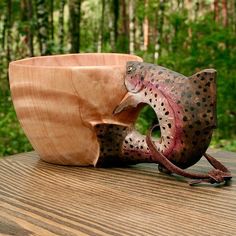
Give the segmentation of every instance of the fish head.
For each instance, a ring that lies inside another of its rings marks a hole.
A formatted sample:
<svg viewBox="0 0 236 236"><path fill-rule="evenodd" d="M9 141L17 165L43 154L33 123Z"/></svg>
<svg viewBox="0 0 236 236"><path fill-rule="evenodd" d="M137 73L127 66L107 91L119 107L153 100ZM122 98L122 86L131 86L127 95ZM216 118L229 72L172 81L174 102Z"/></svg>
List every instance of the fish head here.
<svg viewBox="0 0 236 236"><path fill-rule="evenodd" d="M128 61L126 65L126 70L125 85L128 91L132 93L138 93L143 87L143 83L145 76L145 70L143 70L143 64L142 62L132 61Z"/></svg>

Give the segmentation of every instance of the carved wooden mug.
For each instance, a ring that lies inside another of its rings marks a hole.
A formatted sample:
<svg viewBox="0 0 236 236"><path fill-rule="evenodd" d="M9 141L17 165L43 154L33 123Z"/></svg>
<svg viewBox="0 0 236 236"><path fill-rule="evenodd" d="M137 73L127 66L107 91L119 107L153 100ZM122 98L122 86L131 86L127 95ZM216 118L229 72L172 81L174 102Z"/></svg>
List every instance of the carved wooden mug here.
<svg viewBox="0 0 236 236"><path fill-rule="evenodd" d="M94 126L99 123L119 124L129 127L135 120L139 111L129 111L122 113L117 116L113 116L113 111L120 102L126 93L126 89L124 83L124 79L127 61L143 61L140 57L132 55L118 54L75 54L73 55L64 55L37 57L15 61L10 63L9 69L10 85L12 97L17 116L24 131L34 148L43 160L52 163L67 165L96 165L99 155L100 150Z"/></svg>
<svg viewBox="0 0 236 236"><path fill-rule="evenodd" d="M204 70L188 77L162 67L142 62L141 58L134 55L116 54L73 54L30 58L10 63L9 73L12 96L18 118L29 140L42 159L48 162L65 165L98 166L132 164L144 162L151 162L158 163L161 171L168 173L175 173L196 180L191 183L205 182L216 183L225 182L232 178L229 170L219 162L205 152L209 145L213 130L216 124L216 71L212 69ZM142 135L135 130L134 123L143 104L151 105L157 116L161 132L161 138L155 141L151 136L152 128L147 135ZM198 161L204 155L215 169L206 174L198 173L191 173L184 170Z"/></svg>

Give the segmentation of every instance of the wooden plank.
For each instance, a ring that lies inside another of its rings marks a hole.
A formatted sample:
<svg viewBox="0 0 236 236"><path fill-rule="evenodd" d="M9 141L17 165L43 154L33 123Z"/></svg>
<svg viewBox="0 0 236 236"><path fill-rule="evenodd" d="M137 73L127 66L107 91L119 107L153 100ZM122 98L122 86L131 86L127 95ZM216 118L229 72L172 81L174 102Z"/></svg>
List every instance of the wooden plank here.
<svg viewBox="0 0 236 236"><path fill-rule="evenodd" d="M0 235L15 235L120 235L221 235L235 235L236 229L236 188L234 180L227 186L216 187L209 185L189 186L185 178L169 176L159 173L155 164L142 164L126 168L98 168L58 166L41 161L35 152L31 152L0 159ZM211 150L217 158L230 168L234 177L236 174L236 154L234 153ZM207 171L210 167L204 159L191 169L201 171Z"/></svg>

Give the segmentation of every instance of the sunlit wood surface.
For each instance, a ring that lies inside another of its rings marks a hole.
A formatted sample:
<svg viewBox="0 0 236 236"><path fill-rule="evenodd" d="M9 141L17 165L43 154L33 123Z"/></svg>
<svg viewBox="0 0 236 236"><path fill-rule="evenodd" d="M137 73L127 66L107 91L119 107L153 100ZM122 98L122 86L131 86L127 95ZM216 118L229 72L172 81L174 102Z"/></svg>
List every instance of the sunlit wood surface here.
<svg viewBox="0 0 236 236"><path fill-rule="evenodd" d="M126 168L112 168L106 169L98 168L58 166L41 161L35 152L30 152L0 159L0 235L123 235L132 236L147 235L192 235L236 235L236 187L234 178L229 186L217 187L209 185L200 185L193 187L189 186L186 179L173 177L159 173L155 164L142 164ZM229 167L235 178L236 172L236 153L211 150L210 152L219 160ZM203 158L193 169L200 171L207 171L210 167Z"/></svg>

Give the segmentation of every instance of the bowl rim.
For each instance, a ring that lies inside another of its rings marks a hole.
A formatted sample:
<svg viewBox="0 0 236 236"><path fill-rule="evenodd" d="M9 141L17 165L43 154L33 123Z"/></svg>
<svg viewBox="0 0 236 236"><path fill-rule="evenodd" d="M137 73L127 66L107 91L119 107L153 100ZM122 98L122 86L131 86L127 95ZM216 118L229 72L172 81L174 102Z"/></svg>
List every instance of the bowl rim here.
<svg viewBox="0 0 236 236"><path fill-rule="evenodd" d="M53 69L51 68L60 69L86 69L105 68L121 67L125 66L121 64L101 65L87 65L79 66L59 65L51 65L53 66L47 65L36 65L26 64L23 62L28 61L32 61L38 58L42 59L43 58L63 57L74 56L98 55L105 56L126 56L130 57L130 61L138 61L143 62L142 58L134 54L118 53L70 53L66 54L58 54L42 56L38 56L21 59L13 61L9 63L9 68L13 66L31 68L36 68Z"/></svg>

